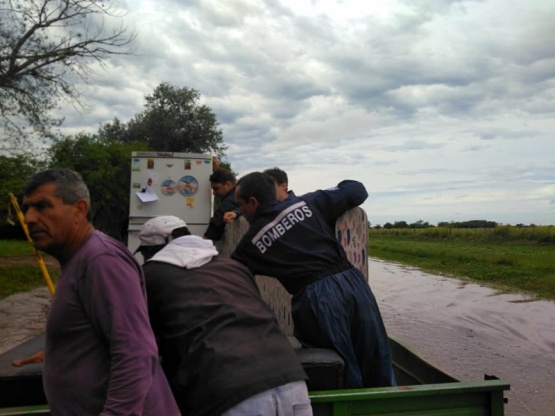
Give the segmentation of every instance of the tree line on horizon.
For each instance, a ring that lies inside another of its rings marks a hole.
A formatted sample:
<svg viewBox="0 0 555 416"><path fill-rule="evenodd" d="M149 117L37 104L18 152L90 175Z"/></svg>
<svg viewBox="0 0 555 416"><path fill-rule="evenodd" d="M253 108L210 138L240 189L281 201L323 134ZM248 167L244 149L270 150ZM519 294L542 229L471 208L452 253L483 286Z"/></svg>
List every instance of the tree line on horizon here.
<svg viewBox="0 0 555 416"><path fill-rule="evenodd" d="M470 221L450 222L444 221L438 222L437 227L467 229L482 228L494 228L502 224L493 221L483 220L468 220ZM373 226L372 228L377 229L420 229L436 227L437 226L421 220L419 220L413 223L408 223L407 221L401 220L402 221L388 222L383 225L379 224ZM532 223L528 225L520 223L515 225L517 227L535 227L536 225Z"/></svg>

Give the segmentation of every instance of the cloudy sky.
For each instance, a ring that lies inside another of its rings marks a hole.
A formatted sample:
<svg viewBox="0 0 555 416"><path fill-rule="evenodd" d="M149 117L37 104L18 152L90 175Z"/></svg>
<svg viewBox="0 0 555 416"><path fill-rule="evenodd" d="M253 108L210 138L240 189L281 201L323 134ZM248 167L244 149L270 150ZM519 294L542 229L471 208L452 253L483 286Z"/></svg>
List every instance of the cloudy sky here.
<svg viewBox="0 0 555 416"><path fill-rule="evenodd" d="M104 70L98 70L84 97L92 110L84 114L66 112L65 134L97 130L99 125L116 117L125 122L143 109L144 97L162 82L198 90L221 124L229 163L241 174L276 166L288 171L290 188L298 194L332 186L346 178L362 181L371 195L363 205L373 225L400 220L437 222L482 219L512 224L555 224L555 2L543 0L408 0L404 1L250 0L130 0L119 4L127 13L124 24L137 31L137 55L113 58Z"/></svg>

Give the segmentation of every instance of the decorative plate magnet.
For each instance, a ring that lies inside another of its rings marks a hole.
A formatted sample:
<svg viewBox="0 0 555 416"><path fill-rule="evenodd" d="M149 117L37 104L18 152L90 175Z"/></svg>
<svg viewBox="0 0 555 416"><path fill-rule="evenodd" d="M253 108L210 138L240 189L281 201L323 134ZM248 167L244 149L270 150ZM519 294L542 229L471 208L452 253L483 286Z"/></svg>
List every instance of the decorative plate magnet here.
<svg viewBox="0 0 555 416"><path fill-rule="evenodd" d="M178 186L174 180L170 179L167 179L162 182L161 187L161 192L163 195L170 196L175 194L177 190Z"/></svg>
<svg viewBox="0 0 555 416"><path fill-rule="evenodd" d="M198 181L194 176L186 175L180 179L178 185L178 192L184 196L192 196L197 192L198 188Z"/></svg>

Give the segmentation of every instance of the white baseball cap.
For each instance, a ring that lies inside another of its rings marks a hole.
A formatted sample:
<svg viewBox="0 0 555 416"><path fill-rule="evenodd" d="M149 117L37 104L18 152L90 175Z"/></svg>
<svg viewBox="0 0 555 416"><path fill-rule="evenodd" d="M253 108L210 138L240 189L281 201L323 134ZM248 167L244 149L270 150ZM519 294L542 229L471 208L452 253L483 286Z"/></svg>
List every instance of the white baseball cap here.
<svg viewBox="0 0 555 416"><path fill-rule="evenodd" d="M141 246L152 246L163 245L169 242L169 238L174 230L179 228L186 227L185 221L175 216L159 216L150 219L143 224L139 233L140 247L136 250L139 250Z"/></svg>

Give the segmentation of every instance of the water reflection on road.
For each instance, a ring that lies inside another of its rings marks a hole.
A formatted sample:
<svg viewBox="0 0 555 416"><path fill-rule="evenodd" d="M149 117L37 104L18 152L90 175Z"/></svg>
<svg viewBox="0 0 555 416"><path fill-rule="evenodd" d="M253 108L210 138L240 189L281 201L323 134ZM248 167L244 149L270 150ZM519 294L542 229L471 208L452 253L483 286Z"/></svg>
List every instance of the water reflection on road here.
<svg viewBox="0 0 555 416"><path fill-rule="evenodd" d="M510 402L506 406L506 416L534 415L541 416L554 415L555 393L555 302L535 301L523 295L501 294L492 289L454 279L423 273L413 268L381 261L371 258L369 262L370 284L379 303L388 332L408 342L433 363L461 380L482 380L485 373L494 375L510 383L512 389L506 394Z"/></svg>

